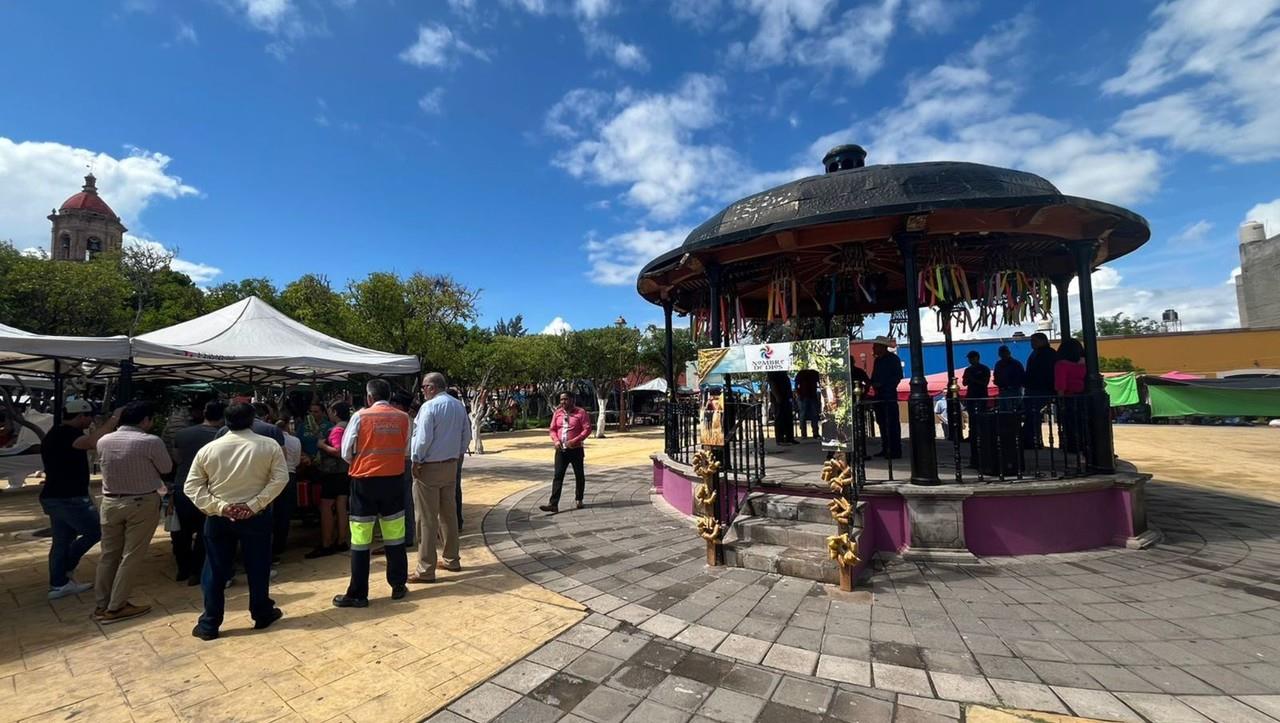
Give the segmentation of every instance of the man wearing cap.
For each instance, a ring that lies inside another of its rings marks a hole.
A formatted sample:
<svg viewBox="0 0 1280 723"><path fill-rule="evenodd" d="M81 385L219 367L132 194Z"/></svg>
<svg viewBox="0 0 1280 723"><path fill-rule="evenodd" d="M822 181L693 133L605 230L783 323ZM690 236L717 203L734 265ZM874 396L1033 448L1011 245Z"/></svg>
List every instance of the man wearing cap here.
<svg viewBox="0 0 1280 723"><path fill-rule="evenodd" d="M119 410L90 436L84 432L93 422L92 405L83 399L70 399L65 402L62 423L47 432L41 443L41 455L45 476L40 495L41 506L50 519L52 530L52 542L49 554L50 585L48 595L51 600L81 593L93 588L91 584L77 582L70 577L85 553L101 539L99 513L89 493L90 469L87 452L95 447L101 437L114 430L119 420Z"/></svg>
<svg viewBox="0 0 1280 723"><path fill-rule="evenodd" d="M871 387L873 391L876 421L881 430L882 448L878 456L892 459L902 457L901 432L897 390L898 386L903 377L901 360L897 355L889 350L889 346L897 346L894 340L881 335L873 340L873 352L874 360L871 378Z"/></svg>

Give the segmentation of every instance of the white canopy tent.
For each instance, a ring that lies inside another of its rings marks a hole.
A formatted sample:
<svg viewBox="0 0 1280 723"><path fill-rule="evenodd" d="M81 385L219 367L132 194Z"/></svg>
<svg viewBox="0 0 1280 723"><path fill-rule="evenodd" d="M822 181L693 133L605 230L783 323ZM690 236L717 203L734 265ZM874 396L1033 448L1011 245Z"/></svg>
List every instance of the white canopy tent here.
<svg viewBox="0 0 1280 723"><path fill-rule="evenodd" d="M53 374L57 365L63 373L68 372L78 363L100 363L115 364L130 357L130 340L124 336L100 337L76 337L40 335L0 324L0 370L28 374Z"/></svg>
<svg viewBox="0 0 1280 723"><path fill-rule="evenodd" d="M233 378L244 380L246 369L252 381L261 383L300 378L331 378L353 373L393 376L415 374L421 369L416 356L392 354L360 347L318 332L290 318L256 297L249 298L197 318L132 338L134 376L190 377L215 380Z"/></svg>
<svg viewBox="0 0 1280 723"><path fill-rule="evenodd" d="M627 391L634 392L656 392L665 393L669 390L665 379L658 377L637 386Z"/></svg>

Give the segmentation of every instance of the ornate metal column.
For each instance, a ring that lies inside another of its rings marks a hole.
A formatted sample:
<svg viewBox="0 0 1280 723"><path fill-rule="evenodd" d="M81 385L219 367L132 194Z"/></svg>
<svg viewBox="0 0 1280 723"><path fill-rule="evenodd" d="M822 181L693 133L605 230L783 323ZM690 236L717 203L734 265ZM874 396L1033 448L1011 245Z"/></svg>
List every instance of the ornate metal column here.
<svg viewBox="0 0 1280 723"><path fill-rule="evenodd" d="M961 423L961 409L956 394L952 394L952 389L957 385L955 365L951 313L952 307L948 305L938 310L943 316L943 330L947 369L947 420L946 425L947 439L954 444L958 451L958 446ZM957 457L957 476L959 473L959 461Z"/></svg>
<svg viewBox="0 0 1280 723"><path fill-rule="evenodd" d="M1071 334L1069 308L1069 285L1071 277L1068 273L1052 278L1058 303L1059 331L1061 339L1069 338Z"/></svg>
<svg viewBox="0 0 1280 723"><path fill-rule="evenodd" d="M678 414L677 401L676 376L673 347L673 305L671 299L663 299L665 343L666 378L668 390L667 412L665 422L665 453L670 456L678 453L678 440L676 436L676 415Z"/></svg>
<svg viewBox="0 0 1280 723"><path fill-rule="evenodd" d="M714 264L708 264L706 268L706 274L709 284L709 314L710 338L712 346L716 348L723 346L723 338L722 321L720 312L721 288L721 270L719 266Z"/></svg>
<svg viewBox="0 0 1280 723"><path fill-rule="evenodd" d="M1114 447L1110 417L1110 402L1100 370L1097 346L1097 332L1091 282L1092 264L1097 246L1096 241L1082 241L1071 247L1076 263L1079 283L1082 341L1084 346L1086 367L1085 392L1088 418L1089 450L1088 464L1092 471L1107 473L1114 472Z"/></svg>
<svg viewBox="0 0 1280 723"><path fill-rule="evenodd" d="M910 387L908 402L908 424L911 447L911 483L922 485L939 485L932 410L924 372L921 325L920 321L915 244L918 236L905 234L896 238L903 262L905 288L907 299L907 326L911 356Z"/></svg>

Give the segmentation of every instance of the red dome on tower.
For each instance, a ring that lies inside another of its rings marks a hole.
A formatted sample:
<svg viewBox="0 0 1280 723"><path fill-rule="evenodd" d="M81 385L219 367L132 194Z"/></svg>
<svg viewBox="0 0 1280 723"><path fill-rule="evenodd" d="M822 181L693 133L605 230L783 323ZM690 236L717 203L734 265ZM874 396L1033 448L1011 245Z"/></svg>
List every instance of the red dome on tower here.
<svg viewBox="0 0 1280 723"><path fill-rule="evenodd" d="M98 194L96 187L96 179L91 173L85 177L85 184L82 191L68 198L60 207L59 211L76 210L86 210L101 214L113 219L119 218L110 207Z"/></svg>

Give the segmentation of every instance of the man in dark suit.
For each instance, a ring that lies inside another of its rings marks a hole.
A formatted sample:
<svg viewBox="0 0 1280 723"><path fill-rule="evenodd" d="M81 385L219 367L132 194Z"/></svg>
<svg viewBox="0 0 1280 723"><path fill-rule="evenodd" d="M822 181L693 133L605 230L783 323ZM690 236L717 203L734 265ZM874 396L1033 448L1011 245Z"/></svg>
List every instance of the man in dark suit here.
<svg viewBox="0 0 1280 723"><path fill-rule="evenodd" d="M872 373L870 378L877 425L880 429L882 446L879 456L894 459L902 457L901 432L897 392L898 386L903 377L901 359L893 352L889 351L890 346L896 347L896 342L891 338L880 336L873 341L873 352L874 360Z"/></svg>

